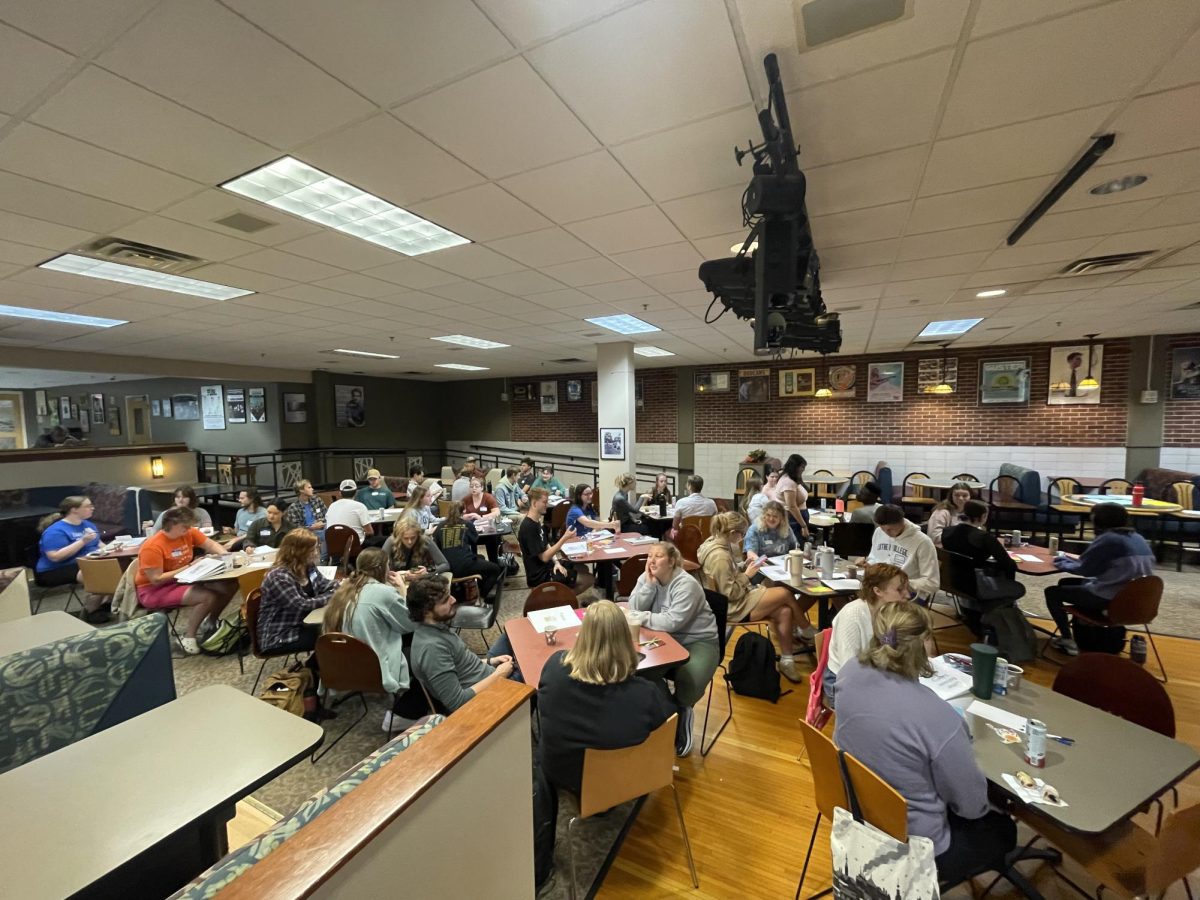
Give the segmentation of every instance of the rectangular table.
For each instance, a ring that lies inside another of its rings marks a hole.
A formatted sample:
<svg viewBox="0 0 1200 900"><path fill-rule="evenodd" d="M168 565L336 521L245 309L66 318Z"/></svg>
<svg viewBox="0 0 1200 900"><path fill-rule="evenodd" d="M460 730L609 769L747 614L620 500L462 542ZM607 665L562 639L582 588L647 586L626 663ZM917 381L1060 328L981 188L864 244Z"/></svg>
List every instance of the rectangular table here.
<svg viewBox="0 0 1200 900"><path fill-rule="evenodd" d="M227 685L206 687L0 775L0 834L0 871L4 872L4 893L15 898L66 897L81 891L90 896L166 896L227 853L226 826L237 802L309 754L323 739L323 729Z"/></svg>
<svg viewBox="0 0 1200 900"><path fill-rule="evenodd" d="M616 535L612 541L602 545L598 542L589 546L588 552L567 557L573 563L600 563L597 573L598 586L602 588L607 598L612 600L615 584L611 572L611 567L602 564L606 562L612 563L647 553L655 542L646 542L634 544L628 542L646 537L639 534L629 533ZM684 559L683 564L686 571L696 571L700 565Z"/></svg>
<svg viewBox="0 0 1200 900"><path fill-rule="evenodd" d="M92 631L94 627L67 613L59 611L52 611L22 618L0 625L0 656L9 655L65 638Z"/></svg>
<svg viewBox="0 0 1200 900"><path fill-rule="evenodd" d="M537 632L529 618L512 618L504 626L525 683L535 688L539 685L542 668L546 661L556 652L573 648L581 626L556 630L556 644L547 645L544 635ZM662 645L651 649L639 648L643 657L638 664L638 672L679 664L689 659L689 652L670 635L643 627L641 631L641 640L661 639Z"/></svg>
<svg viewBox="0 0 1200 900"><path fill-rule="evenodd" d="M1075 832L1098 833L1125 819L1200 766L1200 754L1188 744L1174 740L1023 679L1020 689L984 702L1012 713L1045 721L1049 732L1075 739L1073 747L1047 740L1046 765L1041 769L1032 768L1023 760L1024 743L1004 744L984 719L967 714L976 761L990 782L1006 792L1012 792L1001 776L1023 770L1057 788L1068 807L1059 808L1036 803L1027 808ZM952 702L964 709L974 698L969 694Z"/></svg>

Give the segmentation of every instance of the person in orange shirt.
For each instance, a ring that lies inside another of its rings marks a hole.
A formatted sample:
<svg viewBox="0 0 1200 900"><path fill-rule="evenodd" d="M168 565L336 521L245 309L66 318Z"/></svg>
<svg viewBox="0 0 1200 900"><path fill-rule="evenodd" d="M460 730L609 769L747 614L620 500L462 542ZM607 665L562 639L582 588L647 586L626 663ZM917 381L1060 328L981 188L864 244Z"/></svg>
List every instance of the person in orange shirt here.
<svg viewBox="0 0 1200 900"><path fill-rule="evenodd" d="M226 555L227 550L192 526L194 520L190 509L176 507L168 510L163 514L162 529L142 543L138 558L138 569L135 580L139 604L149 610L170 609L184 606L191 607L181 644L186 653L193 655L200 653L197 635L202 622L211 615L215 621L239 587L234 579L209 583L183 584L175 581L175 573L191 563L196 547L213 554Z"/></svg>

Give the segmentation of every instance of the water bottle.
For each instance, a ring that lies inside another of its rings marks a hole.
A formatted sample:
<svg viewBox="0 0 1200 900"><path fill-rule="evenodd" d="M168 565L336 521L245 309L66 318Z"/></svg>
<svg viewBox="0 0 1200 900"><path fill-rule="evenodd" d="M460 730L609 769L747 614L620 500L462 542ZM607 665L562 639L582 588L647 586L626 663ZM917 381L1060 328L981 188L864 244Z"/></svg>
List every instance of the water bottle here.
<svg viewBox="0 0 1200 900"><path fill-rule="evenodd" d="M1140 482L1138 482L1133 485L1132 492L1132 507L1142 507L1145 493L1145 486Z"/></svg>
<svg viewBox="0 0 1200 900"><path fill-rule="evenodd" d="M1147 659L1147 646L1145 638L1140 635L1133 635L1130 640L1129 645L1130 660L1138 664L1144 665Z"/></svg>
<svg viewBox="0 0 1200 900"><path fill-rule="evenodd" d="M828 547L823 547L819 552L819 561L821 577L824 579L832 579L834 575L836 555L833 549Z"/></svg>

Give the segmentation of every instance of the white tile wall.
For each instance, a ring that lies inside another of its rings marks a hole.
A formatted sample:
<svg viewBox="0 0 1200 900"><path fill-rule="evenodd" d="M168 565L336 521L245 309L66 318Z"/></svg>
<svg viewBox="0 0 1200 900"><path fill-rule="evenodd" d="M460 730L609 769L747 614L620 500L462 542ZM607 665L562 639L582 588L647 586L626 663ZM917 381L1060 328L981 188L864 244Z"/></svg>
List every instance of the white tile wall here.
<svg viewBox="0 0 1200 900"><path fill-rule="evenodd" d="M1200 472L1200 447L1186 448L1171 447L1162 449L1160 456L1160 465L1165 468L1191 472Z"/></svg>

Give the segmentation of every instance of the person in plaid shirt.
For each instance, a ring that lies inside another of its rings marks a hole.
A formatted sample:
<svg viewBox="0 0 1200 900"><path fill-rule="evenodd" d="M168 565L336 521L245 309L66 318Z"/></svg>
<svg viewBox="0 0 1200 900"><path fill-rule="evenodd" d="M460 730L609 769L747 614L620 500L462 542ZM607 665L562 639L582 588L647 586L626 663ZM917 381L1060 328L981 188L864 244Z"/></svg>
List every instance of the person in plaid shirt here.
<svg viewBox="0 0 1200 900"><path fill-rule="evenodd" d="M320 628L305 625L303 619L312 611L327 604L337 586L317 571L319 543L315 534L304 527L292 530L284 537L276 554L273 566L263 581L257 626L259 646L264 653L282 654L314 649Z"/></svg>

